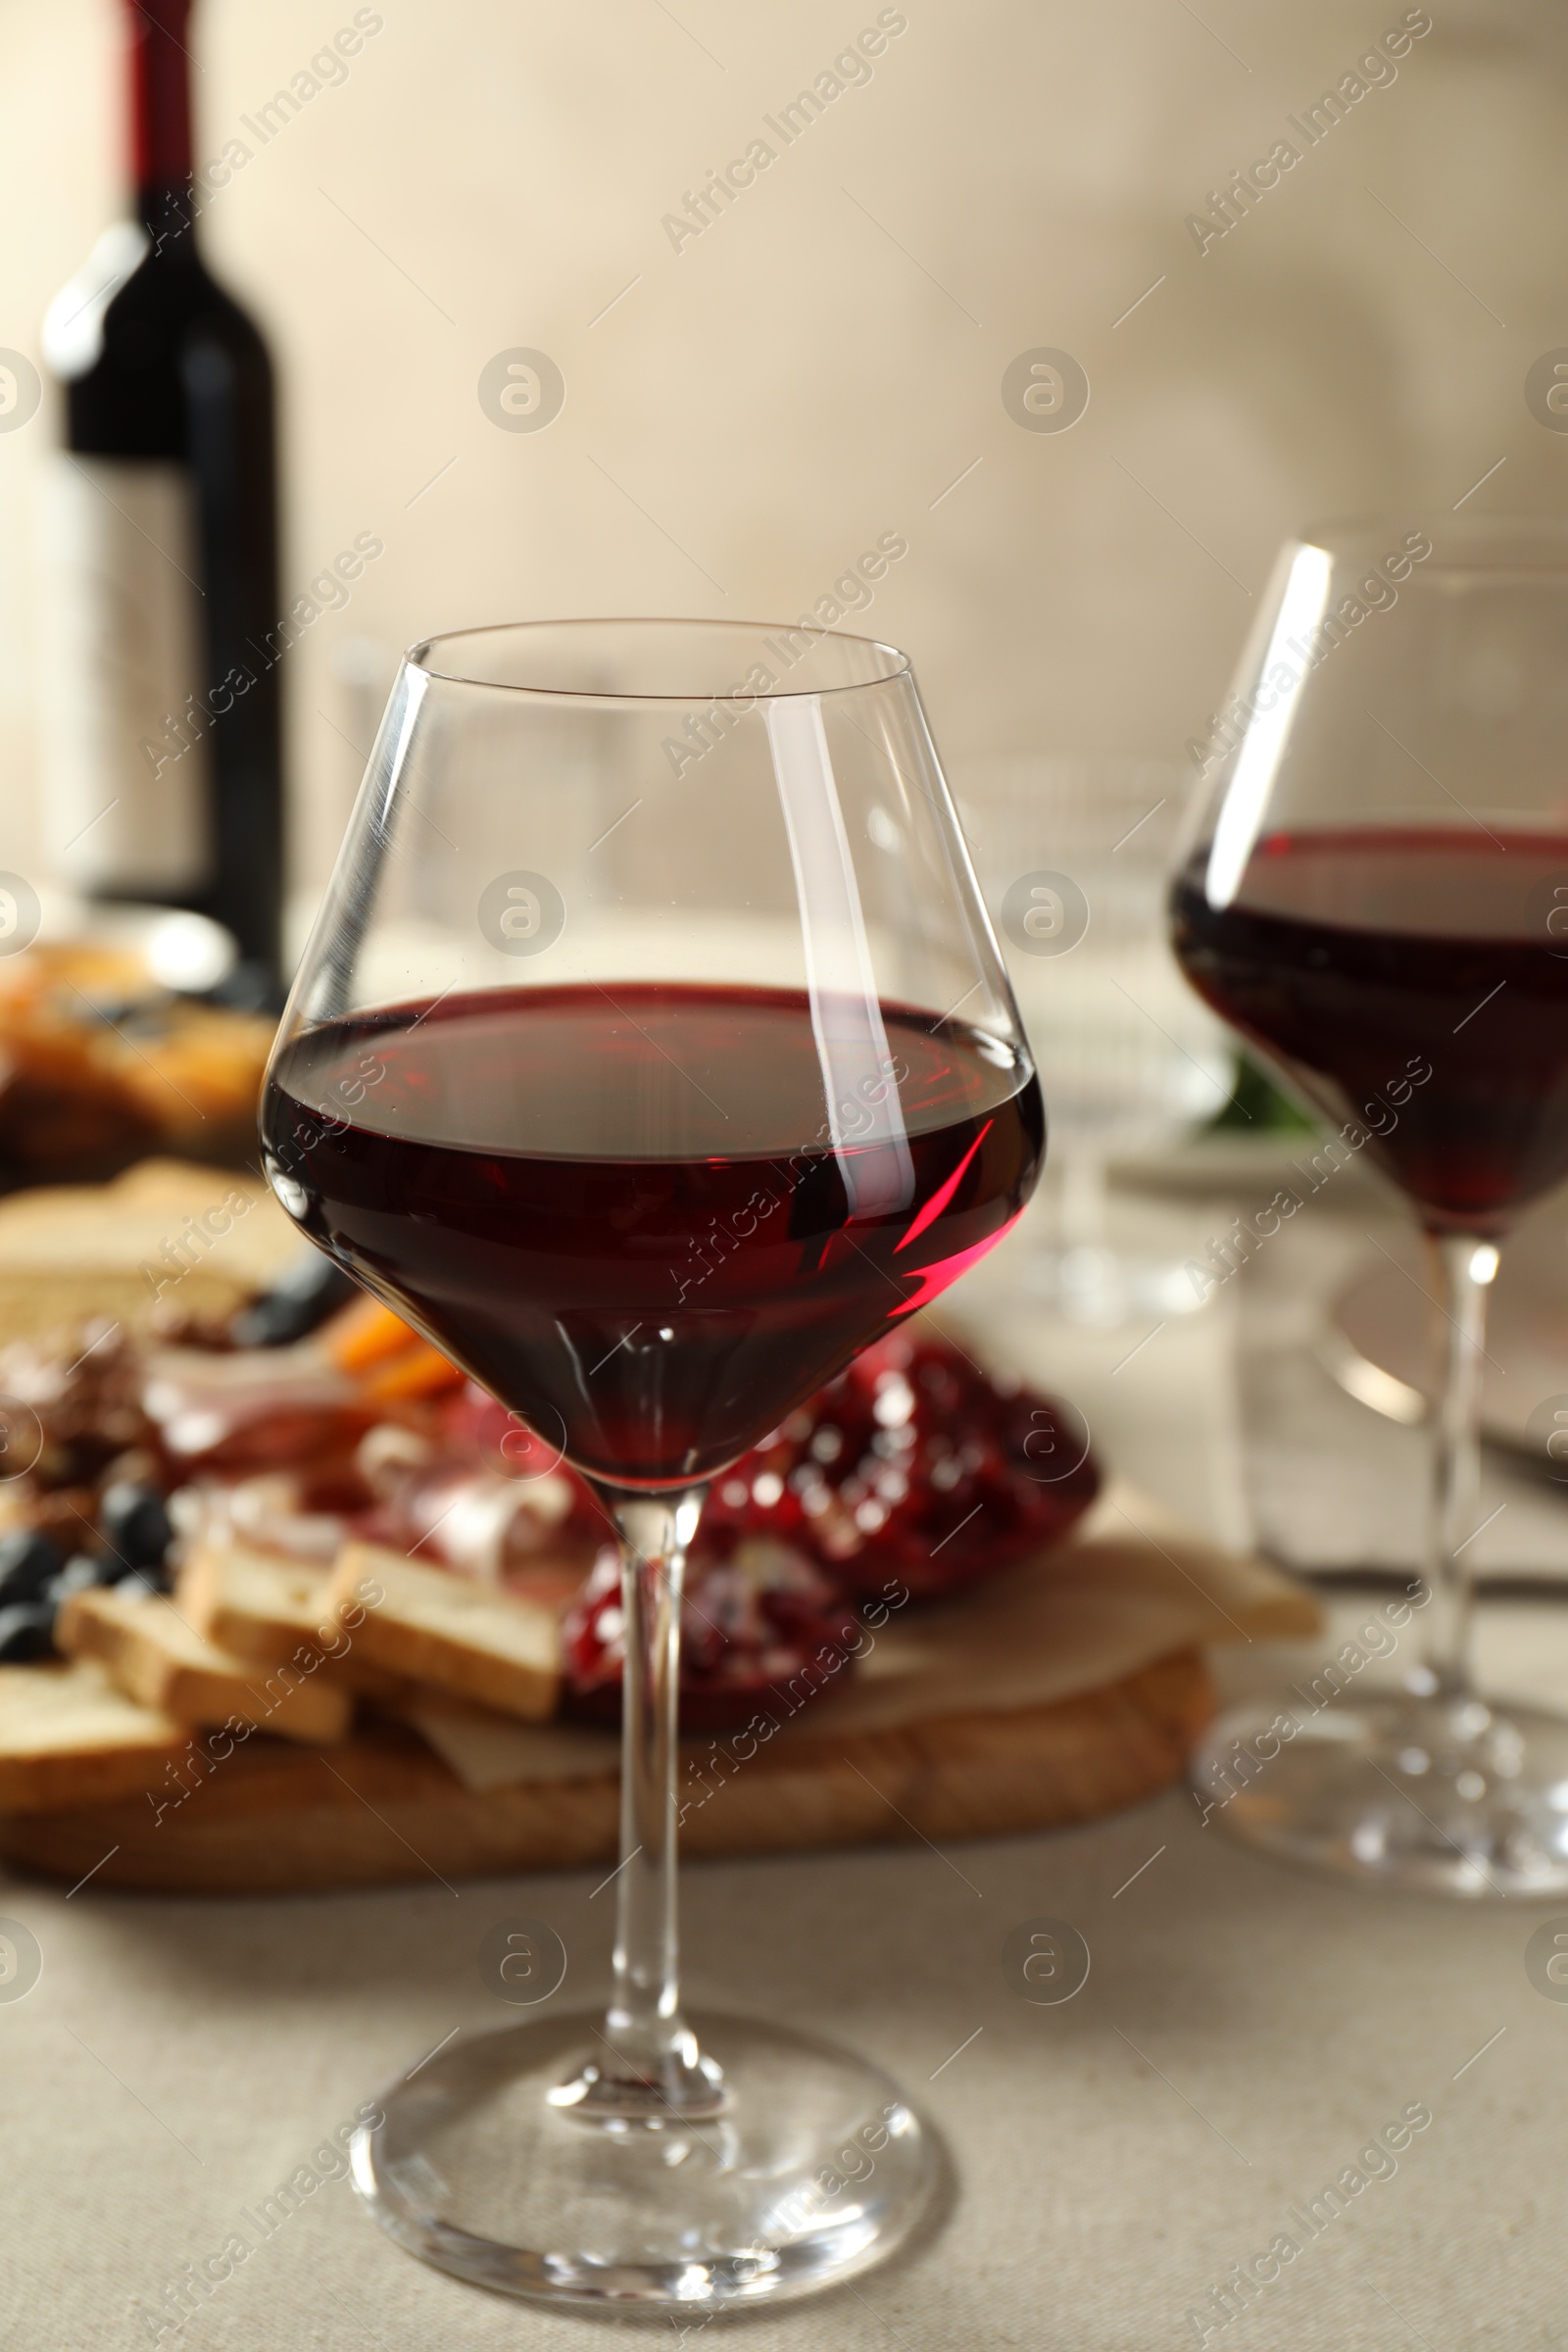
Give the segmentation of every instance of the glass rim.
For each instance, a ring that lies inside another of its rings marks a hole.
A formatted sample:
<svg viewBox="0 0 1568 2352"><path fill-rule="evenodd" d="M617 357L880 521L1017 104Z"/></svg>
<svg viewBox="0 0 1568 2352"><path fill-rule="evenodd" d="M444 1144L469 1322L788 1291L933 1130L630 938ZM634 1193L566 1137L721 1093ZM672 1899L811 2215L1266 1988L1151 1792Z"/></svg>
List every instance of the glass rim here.
<svg viewBox="0 0 1568 2352"><path fill-rule="evenodd" d="M1489 572L1522 564L1534 569L1568 569L1568 516L1519 513L1458 514L1451 512L1430 529L1419 517L1377 513L1333 516L1301 525L1288 534L1285 545L1314 547L1335 560L1358 559L1376 544L1385 553L1402 554L1401 537L1415 529L1430 542L1430 555L1421 561L1421 570L1429 576L1453 571Z"/></svg>
<svg viewBox="0 0 1568 2352"><path fill-rule="evenodd" d="M403 665L445 684L566 704L690 708L694 705L742 702L752 704L854 693L913 678L912 662L906 653L885 641L802 620L769 622L671 615L579 616L487 624L433 633L413 643L402 656ZM590 685L564 685L471 674L468 669L438 666L440 650L466 643L569 634L586 642L602 632L608 642L612 631L649 642L660 633L687 632L750 643L755 652L767 645L780 658L774 640L806 637L820 645L852 647L879 660L872 674L826 683L791 685L781 680L756 688L744 677L721 687L697 686L685 691Z"/></svg>

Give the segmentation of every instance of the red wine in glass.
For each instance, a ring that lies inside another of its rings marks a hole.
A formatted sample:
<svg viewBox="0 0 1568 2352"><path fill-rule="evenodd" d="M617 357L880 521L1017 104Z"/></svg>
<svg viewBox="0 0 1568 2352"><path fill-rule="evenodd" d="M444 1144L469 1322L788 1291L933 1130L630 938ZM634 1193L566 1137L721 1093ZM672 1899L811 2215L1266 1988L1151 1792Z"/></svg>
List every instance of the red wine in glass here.
<svg viewBox="0 0 1568 2352"><path fill-rule="evenodd" d="M273 1066L262 1126L269 1157L303 1227L584 1470L625 1488L690 1485L739 1456L868 1343L938 1294L1004 1233L1034 1187L1045 1144L1040 1091L1028 1064L983 1030L884 1004L888 1057L880 1087L897 1094L908 1153L896 1207L857 1210L853 1147L831 1142L809 1000L795 989L632 983L477 990L382 1008L303 1030ZM863 1154L890 1152L885 1124ZM862 1188L885 1203L887 1183Z"/></svg>
<svg viewBox="0 0 1568 2352"><path fill-rule="evenodd" d="M384 2095L353 2147L356 2188L401 2247L487 2289L588 2309L701 2313L809 2294L883 2260L928 2219L941 2172L927 2123L880 2067L816 2036L681 2004L677 1917L678 1707L684 1564L709 1482L890 1327L896 1330L1000 1238L1028 1198L1042 1158L1044 1117L1031 1059L905 655L866 639L757 623L614 620L526 624L434 638L406 657L278 1038L262 1110L268 1178L301 1227L585 1473L618 1538L623 1650L620 1824L611 1998L601 2011L560 2007L428 2050ZM875 2151L841 2194L850 2146Z"/></svg>
<svg viewBox="0 0 1568 2352"><path fill-rule="evenodd" d="M1415 1203L1428 1230L1495 1237L1530 1202L1568 1176L1568 836L1502 828L1388 826L1271 832L1256 844L1232 903L1209 905L1200 858L1176 881L1174 948L1191 981L1222 1016L1266 1051L1331 1118L1368 1131L1368 1148Z"/></svg>
<svg viewBox="0 0 1568 2352"><path fill-rule="evenodd" d="M1233 1757L1252 1749L1273 1759L1223 1797L1225 1829L1264 1853L1370 1884L1474 1899L1568 1893L1568 1716L1488 1696L1473 1669L1475 1599L1489 1549L1500 1567L1512 1525L1484 1494L1481 1414L1489 1298L1513 1223L1568 1178L1568 803L1563 790L1568 615L1568 528L1551 518L1449 514L1431 534L1373 517L1306 530L1282 549L1195 806L1172 900L1174 947L1191 982L1339 1132L1330 1164L1359 1155L1395 1181L1425 1230L1420 1287L1432 1303L1431 1484L1424 1498L1391 1446L1378 1461L1379 1485L1407 1520L1383 1566L1409 1577L1398 1609L1403 1652L1387 1681L1368 1678L1322 1708L1292 1686L1240 1702L1215 1721L1193 1758L1194 1788L1218 1792ZM1312 1204L1288 1186L1270 1207L1298 1219L1295 1281L1310 1285L1321 1243L1384 1248L1351 1189ZM1321 1473L1334 1505L1354 1513L1354 1480L1335 1488L1327 1459ZM1507 1389L1532 1374L1508 1365Z"/></svg>

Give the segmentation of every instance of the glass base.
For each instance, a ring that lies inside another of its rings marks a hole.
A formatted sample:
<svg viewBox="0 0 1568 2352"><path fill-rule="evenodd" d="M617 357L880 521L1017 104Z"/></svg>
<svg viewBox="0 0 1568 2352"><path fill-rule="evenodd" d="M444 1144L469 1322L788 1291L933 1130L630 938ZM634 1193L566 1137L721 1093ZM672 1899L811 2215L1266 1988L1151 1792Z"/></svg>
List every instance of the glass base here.
<svg viewBox="0 0 1568 2352"><path fill-rule="evenodd" d="M381 2092L382 2125L357 2133L352 2147L355 2186L381 2227L412 2254L465 2280L517 2297L601 2308L698 2311L770 2304L820 2290L887 2259L928 2209L938 2174L931 2132L879 2069L834 2046L752 2021L699 2013L689 2021L722 2084L699 2116L605 2104L600 2082L609 2052L602 2014L580 2014L461 2038Z"/></svg>
<svg viewBox="0 0 1568 2352"><path fill-rule="evenodd" d="M1287 1691L1275 1701L1251 1701L1221 1718L1194 1759L1192 1781L1209 1822L1281 1860L1314 1866L1372 1885L1479 1898L1568 1892L1568 1720L1524 1707L1496 1708L1477 1698L1390 1694L1311 1709L1300 1693Z"/></svg>

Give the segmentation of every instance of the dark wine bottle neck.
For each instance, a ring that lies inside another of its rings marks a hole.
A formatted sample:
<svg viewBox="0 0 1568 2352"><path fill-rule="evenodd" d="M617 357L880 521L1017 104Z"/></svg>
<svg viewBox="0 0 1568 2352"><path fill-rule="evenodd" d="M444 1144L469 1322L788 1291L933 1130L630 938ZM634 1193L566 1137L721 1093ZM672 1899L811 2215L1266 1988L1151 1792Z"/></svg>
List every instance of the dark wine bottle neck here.
<svg viewBox="0 0 1568 2352"><path fill-rule="evenodd" d="M130 41L129 53L131 162L139 220L160 244L191 242L193 153L190 58L188 40L192 0L127 0Z"/></svg>

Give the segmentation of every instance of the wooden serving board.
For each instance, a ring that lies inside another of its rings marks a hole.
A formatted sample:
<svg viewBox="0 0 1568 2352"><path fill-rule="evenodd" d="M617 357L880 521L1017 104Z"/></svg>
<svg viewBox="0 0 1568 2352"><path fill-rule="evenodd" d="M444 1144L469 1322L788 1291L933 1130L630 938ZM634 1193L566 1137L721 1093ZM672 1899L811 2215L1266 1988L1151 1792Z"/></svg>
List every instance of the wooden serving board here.
<svg viewBox="0 0 1568 2352"><path fill-rule="evenodd" d="M612 1772L471 1792L413 1732L378 1723L341 1746L320 1752L257 1741L236 1751L159 1820L147 1796L53 1812L0 1815L0 1852L11 1862L74 1884L91 1872L94 1886L212 1894L292 1891L593 1865L615 1859L618 1788ZM1080 1823L1147 1799L1179 1776L1215 1704L1208 1674L1198 1651L1184 1649L1099 1690L1035 1709L941 1716L883 1732L784 1738L760 1749L686 1816L680 1841L688 1855L735 1855L880 1842L1004 1835Z"/></svg>

